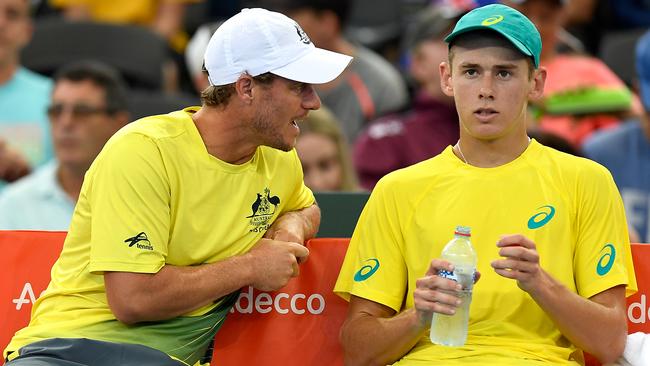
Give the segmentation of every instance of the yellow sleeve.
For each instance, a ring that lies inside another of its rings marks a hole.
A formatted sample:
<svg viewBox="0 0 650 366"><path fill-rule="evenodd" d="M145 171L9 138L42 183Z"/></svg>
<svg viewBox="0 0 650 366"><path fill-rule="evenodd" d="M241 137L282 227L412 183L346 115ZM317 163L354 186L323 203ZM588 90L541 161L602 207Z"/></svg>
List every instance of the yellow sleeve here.
<svg viewBox="0 0 650 366"><path fill-rule="evenodd" d="M335 293L347 300L353 295L367 299L387 306L400 312L407 289L407 269L402 250L404 245L399 218L399 207L395 192L385 178L377 184L361 214L356 226L334 289Z"/></svg>
<svg viewBox="0 0 650 366"><path fill-rule="evenodd" d="M612 287L622 284L626 285L626 292L628 296L636 292L637 288L624 209L621 197L610 173L603 167L590 161L589 166L579 173L578 185L577 220L576 254L574 260L574 268L578 293L588 298Z"/></svg>
<svg viewBox="0 0 650 366"><path fill-rule="evenodd" d="M146 273L155 273L164 265L167 252L170 227L170 189L162 158L156 145L150 138L139 134L126 134L108 143L89 173L92 185L87 193L91 209L91 246L89 270L96 273L107 271L122 271Z"/></svg>

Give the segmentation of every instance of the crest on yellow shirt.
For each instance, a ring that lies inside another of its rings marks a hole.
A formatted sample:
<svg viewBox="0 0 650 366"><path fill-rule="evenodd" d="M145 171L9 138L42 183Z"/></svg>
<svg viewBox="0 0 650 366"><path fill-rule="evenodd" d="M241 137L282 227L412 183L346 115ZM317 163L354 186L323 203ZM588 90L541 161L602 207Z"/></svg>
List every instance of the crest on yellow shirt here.
<svg viewBox="0 0 650 366"><path fill-rule="evenodd" d="M264 189L263 193L257 193L257 197L251 206L252 214L246 218L250 218L250 225L254 227L249 230L252 232L258 232L266 230L270 226L269 221L273 216L280 202L280 198L277 196L272 196L268 187Z"/></svg>

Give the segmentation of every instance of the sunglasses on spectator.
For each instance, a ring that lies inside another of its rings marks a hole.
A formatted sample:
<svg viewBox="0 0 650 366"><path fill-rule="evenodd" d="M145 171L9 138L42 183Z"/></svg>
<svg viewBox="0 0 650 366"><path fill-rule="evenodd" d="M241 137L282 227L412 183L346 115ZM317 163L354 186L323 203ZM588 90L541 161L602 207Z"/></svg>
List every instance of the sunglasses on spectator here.
<svg viewBox="0 0 650 366"><path fill-rule="evenodd" d="M100 107L83 104L66 105L64 104L51 104L47 109L47 114L51 119L55 119L61 117L65 110L69 110L73 118L85 118L90 117L94 115L101 114L106 114L112 112L106 107Z"/></svg>

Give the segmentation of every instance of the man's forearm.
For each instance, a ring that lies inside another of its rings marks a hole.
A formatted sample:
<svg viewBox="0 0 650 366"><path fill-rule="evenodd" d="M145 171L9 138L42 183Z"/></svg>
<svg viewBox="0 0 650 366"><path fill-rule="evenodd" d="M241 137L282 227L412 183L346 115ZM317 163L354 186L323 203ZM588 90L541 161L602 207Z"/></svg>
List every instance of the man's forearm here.
<svg viewBox="0 0 650 366"><path fill-rule="evenodd" d="M128 324L146 321L153 321L169 319L190 312L208 304L251 283L252 269L245 255L230 258L214 263L195 266L182 267L166 265L156 274L149 274L122 272L110 272L105 274L105 280L109 304L117 319Z"/></svg>
<svg viewBox="0 0 650 366"><path fill-rule="evenodd" d="M300 210L287 212L281 215L273 224L266 233L265 237L279 240L294 241L302 243L314 237L318 231L321 216L319 207L315 204Z"/></svg>
<svg viewBox="0 0 650 366"><path fill-rule="evenodd" d="M627 333L625 305L625 286L611 288L589 299L584 298L570 291L547 273L545 279L545 285L538 290L530 293L533 298L555 323L564 336L570 340L573 344L595 356L604 364L613 362L622 354L625 344Z"/></svg>
<svg viewBox="0 0 650 366"><path fill-rule="evenodd" d="M397 361L413 347L426 331L426 328L418 324L416 313L414 309L410 309L389 318L384 318L367 315L359 316L346 321L342 328L340 336L344 351L345 362L346 366L383 366Z"/></svg>

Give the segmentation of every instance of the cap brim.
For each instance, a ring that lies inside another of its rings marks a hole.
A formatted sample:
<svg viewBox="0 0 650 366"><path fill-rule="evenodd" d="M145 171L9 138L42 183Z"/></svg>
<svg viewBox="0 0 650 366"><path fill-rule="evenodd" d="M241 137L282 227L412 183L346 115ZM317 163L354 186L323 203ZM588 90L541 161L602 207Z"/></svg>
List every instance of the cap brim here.
<svg viewBox="0 0 650 366"><path fill-rule="evenodd" d="M282 67L269 71L272 73L291 80L312 84L320 84L332 81L342 73L352 60L352 57L342 54L318 48L312 48L312 50L294 61Z"/></svg>

